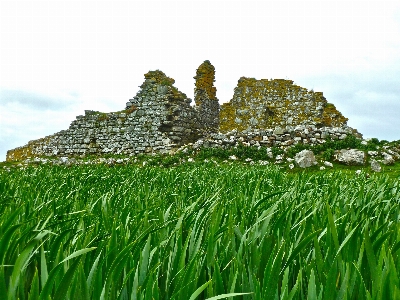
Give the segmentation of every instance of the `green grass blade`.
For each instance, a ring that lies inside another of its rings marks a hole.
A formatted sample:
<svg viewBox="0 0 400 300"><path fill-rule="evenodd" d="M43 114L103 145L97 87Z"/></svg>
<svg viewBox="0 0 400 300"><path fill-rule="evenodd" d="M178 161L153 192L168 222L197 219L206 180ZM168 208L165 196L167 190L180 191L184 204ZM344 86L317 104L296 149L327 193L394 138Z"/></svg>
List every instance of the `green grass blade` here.
<svg viewBox="0 0 400 300"><path fill-rule="evenodd" d="M142 253L140 262L139 281L139 285L143 285L143 283L146 277L148 269L149 258L150 250L151 239L151 235L150 234L148 238Z"/></svg>
<svg viewBox="0 0 400 300"><path fill-rule="evenodd" d="M264 277L267 277L267 280L264 279L262 295L263 295L265 299L274 299L275 295L278 288L278 284L280 277L280 272L282 268L282 262L284 255L284 249L285 241L282 241L280 247L279 245L278 251L276 255L272 261L272 254L270 258L272 264L268 263L268 264L264 272Z"/></svg>
<svg viewBox="0 0 400 300"><path fill-rule="evenodd" d="M91 268L88 276L87 281L88 290L91 291L93 286L93 278L97 270L100 257L102 253L102 250L101 250L95 260Z"/></svg>
<svg viewBox="0 0 400 300"><path fill-rule="evenodd" d="M335 261L336 257L338 257L339 254L342 249L347 243L350 239L354 233L358 228L358 226L361 224L357 224L353 229L346 237L341 244L335 255L334 259Z"/></svg>
<svg viewBox="0 0 400 300"><path fill-rule="evenodd" d="M377 261L375 255L373 251L373 247L370 240L368 228L368 226L365 230L364 234L364 238L365 248L367 258L370 268L370 273L373 278L372 278L374 282L377 279L373 277L376 275L377 265Z"/></svg>
<svg viewBox="0 0 400 300"><path fill-rule="evenodd" d="M212 281L213 280L210 280L208 281L202 285L197 289L196 290L190 297L189 300L193 300L197 298L207 287Z"/></svg>
<svg viewBox="0 0 400 300"><path fill-rule="evenodd" d="M65 299L66 296L71 283L76 273L76 271L81 261L82 256L79 257L79 258L74 261L68 269L68 270L63 277L61 282L60 282L54 297L54 299Z"/></svg>
<svg viewBox="0 0 400 300"><path fill-rule="evenodd" d="M323 258L319 242L317 236L314 236L313 241L314 239L314 247L316 264L317 268L317 272L319 276L320 282L324 282L325 280L325 272Z"/></svg>
<svg viewBox="0 0 400 300"><path fill-rule="evenodd" d="M5 275L5 266L0 266L0 295L7 295L7 291Z"/></svg>
<svg viewBox="0 0 400 300"><path fill-rule="evenodd" d="M27 265L28 261L31 257L31 253L36 245L44 236L48 234L47 230L38 234L34 239L30 241L18 257L13 269L13 272L11 276L10 283L8 291L8 299L12 300L15 299L16 295L16 291L19 283L20 277L24 271L26 265Z"/></svg>
<svg viewBox="0 0 400 300"><path fill-rule="evenodd" d="M88 252L95 250L98 247L90 247L92 248L87 248L78 250L73 253L59 263L62 264L62 263L66 262L71 259L82 255L87 253Z"/></svg>
<svg viewBox="0 0 400 300"><path fill-rule="evenodd" d="M44 251L43 246L42 244L40 248L41 257L40 261L41 265L41 269L40 267L41 273L40 275L41 279L41 284L42 288L43 288L48 278L48 273L46 260Z"/></svg>
<svg viewBox="0 0 400 300"><path fill-rule="evenodd" d="M316 300L318 299L317 296L316 286L315 279L314 271L315 270L311 269L310 277L308 285L307 300Z"/></svg>
<svg viewBox="0 0 400 300"><path fill-rule="evenodd" d="M349 267L347 266L345 275L342 281L342 283L340 289L336 298L336 300L342 300L347 299L346 294L348 290L349 272Z"/></svg>
<svg viewBox="0 0 400 300"><path fill-rule="evenodd" d="M338 236L335 223L333 217L331 209L329 205L327 204L326 203L327 214L329 225L331 227L329 227L331 234L332 238L334 242L336 252L338 252L339 248L339 243Z"/></svg>
<svg viewBox="0 0 400 300"><path fill-rule="evenodd" d="M252 293L230 293L228 294L223 294L209 298L205 299L208 300L213 300L222 299L230 297L245 295L254 294Z"/></svg>
<svg viewBox="0 0 400 300"><path fill-rule="evenodd" d="M307 245L310 241L314 239L314 237L318 235L322 230L320 229L318 230L313 232L303 239L292 252L286 262L283 267L286 268L286 266L290 265L295 258ZM285 270L283 269L282 268L281 273Z"/></svg>
<svg viewBox="0 0 400 300"><path fill-rule="evenodd" d="M35 270L35 271L33 279L32 278L31 288L30 288L28 300L37 300L39 297L39 280L38 271L36 267Z"/></svg>
<svg viewBox="0 0 400 300"><path fill-rule="evenodd" d="M299 285L301 286L302 282L302 270L300 269L297 277L296 282L292 289L288 295L288 296L283 298L282 300L292 300L297 293Z"/></svg>
<svg viewBox="0 0 400 300"><path fill-rule="evenodd" d="M17 224L17 225L10 226L5 232L0 240L0 263L3 263L3 260L5 256L8 246L15 231L17 231L17 229L21 227L21 224Z"/></svg>
<svg viewBox="0 0 400 300"><path fill-rule="evenodd" d="M13 223L15 219L21 211L23 208L23 206L20 206L12 212L4 222L1 222L1 231L4 235L4 232L10 228L12 223Z"/></svg>
<svg viewBox="0 0 400 300"><path fill-rule="evenodd" d="M64 263L75 257L79 257L78 264L77 262L76 267L73 263L72 265L76 269L78 267L81 256L82 255L95 249L97 248L95 247L91 247L93 248L88 248L79 250L70 255L65 259L60 262L56 267L51 270L49 274L48 279L41 292L40 295L39 299L42 300L46 300L50 298L52 298L52 292L53 286L58 277L58 275L64 266ZM72 280L73 275L74 275L71 270L71 274L66 277L65 278L65 282L69 282L69 280ZM60 295L64 294L64 290L60 285L59 290L60 288L59 293ZM66 275L69 272L67 271Z"/></svg>
<svg viewBox="0 0 400 300"><path fill-rule="evenodd" d="M380 248L387 238L393 234L394 233L393 229L392 231L389 231L384 234L378 239L375 242L374 241L372 246L374 253L377 253Z"/></svg>

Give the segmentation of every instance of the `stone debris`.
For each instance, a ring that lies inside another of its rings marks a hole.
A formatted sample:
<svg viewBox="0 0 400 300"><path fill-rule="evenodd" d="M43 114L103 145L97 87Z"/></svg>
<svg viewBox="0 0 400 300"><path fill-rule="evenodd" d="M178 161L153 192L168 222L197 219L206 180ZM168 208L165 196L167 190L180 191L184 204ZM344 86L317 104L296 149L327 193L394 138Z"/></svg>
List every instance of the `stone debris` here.
<svg viewBox="0 0 400 300"><path fill-rule="evenodd" d="M334 159L339 162L348 165L364 165L366 160L366 156L364 151L361 151L356 149L352 149L346 150L347 149L343 149L335 152Z"/></svg>
<svg viewBox="0 0 400 300"><path fill-rule="evenodd" d="M372 159L370 163L371 163L371 167L372 171L377 172L381 172L382 169L380 164L376 160Z"/></svg>
<svg viewBox="0 0 400 300"><path fill-rule="evenodd" d="M386 165L391 165L395 163L395 161L392 155L389 154L385 152L382 152L382 155L383 159L382 163Z"/></svg>
<svg viewBox="0 0 400 300"><path fill-rule="evenodd" d="M302 168L307 168L317 164L315 157L313 152L309 150L302 150L302 151L296 154L294 159L297 165Z"/></svg>

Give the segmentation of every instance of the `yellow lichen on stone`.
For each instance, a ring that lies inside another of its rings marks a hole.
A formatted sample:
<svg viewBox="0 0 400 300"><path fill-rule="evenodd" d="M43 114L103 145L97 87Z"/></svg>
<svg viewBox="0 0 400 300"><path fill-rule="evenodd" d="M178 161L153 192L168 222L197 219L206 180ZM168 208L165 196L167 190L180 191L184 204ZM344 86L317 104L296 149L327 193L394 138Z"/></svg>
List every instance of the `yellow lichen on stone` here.
<svg viewBox="0 0 400 300"><path fill-rule="evenodd" d="M241 129L239 125L235 124L235 110L231 103L225 103L221 105L220 116L220 131L222 132L226 132L232 129L233 128Z"/></svg>
<svg viewBox="0 0 400 300"><path fill-rule="evenodd" d="M32 150L30 146L28 145L20 147L7 151L6 160L7 162L16 161L22 161L22 160L27 158L28 157L32 157Z"/></svg>
<svg viewBox="0 0 400 300"><path fill-rule="evenodd" d="M273 128L277 126L314 125L324 125L328 123L334 126L341 126L345 124L347 120L337 110L324 112L327 102L322 93L306 89L293 84L293 81L284 79L277 79L271 80L265 79L257 80L254 78L240 77L234 91L234 95L229 104L222 105L220 115L220 130L224 132L236 129L239 131L247 130L266 129Z"/></svg>
<svg viewBox="0 0 400 300"><path fill-rule="evenodd" d="M206 94L209 100L217 100L216 95L216 89L213 85L215 81L215 69L213 65L207 60L205 60L199 67L196 72L196 76L193 78L197 81L195 81L195 91L198 90L203 90Z"/></svg>
<svg viewBox="0 0 400 300"><path fill-rule="evenodd" d="M335 105L331 103L327 103L322 116L322 122L324 126L339 126L342 124L346 124L348 120L348 118L346 118L336 109Z"/></svg>
<svg viewBox="0 0 400 300"><path fill-rule="evenodd" d="M49 143L48 138L50 137L45 137L37 140L29 141L27 145L23 146L7 151L6 157L6 161L22 161L28 158L36 156L35 155L35 148L42 144L45 145Z"/></svg>
<svg viewBox="0 0 400 300"><path fill-rule="evenodd" d="M144 74L145 79L152 80L154 80L154 82L159 84L172 86L175 82L176 81L172 78L166 76L163 72L159 70L154 70L156 71L149 71L148 73Z"/></svg>

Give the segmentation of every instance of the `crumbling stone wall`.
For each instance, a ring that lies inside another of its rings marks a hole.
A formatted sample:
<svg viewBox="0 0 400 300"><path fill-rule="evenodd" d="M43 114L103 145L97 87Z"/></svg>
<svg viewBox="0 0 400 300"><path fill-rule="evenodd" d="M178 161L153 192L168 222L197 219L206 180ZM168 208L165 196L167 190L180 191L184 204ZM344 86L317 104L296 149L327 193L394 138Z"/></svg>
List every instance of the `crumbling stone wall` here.
<svg viewBox="0 0 400 300"><path fill-rule="evenodd" d="M212 133L199 139L194 145L194 147L227 148L231 146L235 146L241 143L248 143L248 145L264 146L269 147L286 147L298 144L306 144L312 146L325 143L328 139L333 140L343 140L348 136L352 135L361 139L362 135L357 130L345 125L341 127L333 127L329 126L325 127L317 127L314 125L298 125L296 126L283 128L279 127L267 129L258 129L251 131L242 132L234 130L223 133Z"/></svg>
<svg viewBox="0 0 400 300"><path fill-rule="evenodd" d="M38 156L51 156L101 154L113 153L120 154L133 154L157 152L163 153L187 143L194 142L198 137L197 130L199 126L195 111L190 104L191 100L173 86L174 80L168 77L162 72L158 70L148 72L145 76L145 80L136 96L127 103L125 111L110 113L103 113L87 110L84 116L77 116L68 129L38 140L31 141L25 146L14 149L7 152L7 161L13 161Z"/></svg>
<svg viewBox="0 0 400 300"><path fill-rule="evenodd" d="M222 105L220 115L220 131L225 132L234 129L241 131L249 131L257 129L264 129L273 128L277 126L284 127L289 126L304 125L329 126L340 127L346 125L347 121L333 104L328 103L321 92L314 92L293 84L293 81L281 79L270 80L266 79L257 80L253 78L240 77L237 87L234 90L234 94L231 101Z"/></svg>
<svg viewBox="0 0 400 300"><path fill-rule="evenodd" d="M167 76L160 70L148 72L145 76L145 82L141 85L141 89L133 99L130 99L125 108L128 110L136 107L142 109L142 114L147 115L147 119L142 117L142 121L152 124L152 130L151 134L161 133L163 135L168 137L174 144L179 145L191 142L197 139L198 135L199 124L195 110L190 104L192 100L173 86L175 80Z"/></svg>
<svg viewBox="0 0 400 300"><path fill-rule="evenodd" d="M216 87L214 86L215 76L215 70L214 66L209 62L211 61L205 60L199 67L196 72L195 81L194 98L196 106L195 107L200 126L202 128L212 132L218 132L219 126L219 116L220 106L218 100L216 96Z"/></svg>

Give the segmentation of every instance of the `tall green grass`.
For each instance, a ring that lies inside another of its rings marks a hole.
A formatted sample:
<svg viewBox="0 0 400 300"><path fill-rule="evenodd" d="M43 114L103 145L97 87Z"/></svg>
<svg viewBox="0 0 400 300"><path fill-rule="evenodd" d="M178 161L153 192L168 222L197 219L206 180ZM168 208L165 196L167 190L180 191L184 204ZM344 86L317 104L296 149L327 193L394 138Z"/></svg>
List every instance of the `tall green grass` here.
<svg viewBox="0 0 400 300"><path fill-rule="evenodd" d="M289 175L274 167L260 167L197 165L175 168L140 168L125 166L110 168L104 166L40 167L0 174L0 295L5 299L257 299L400 299L399 273L400 269L399 181L382 176L368 179L339 172Z"/></svg>

